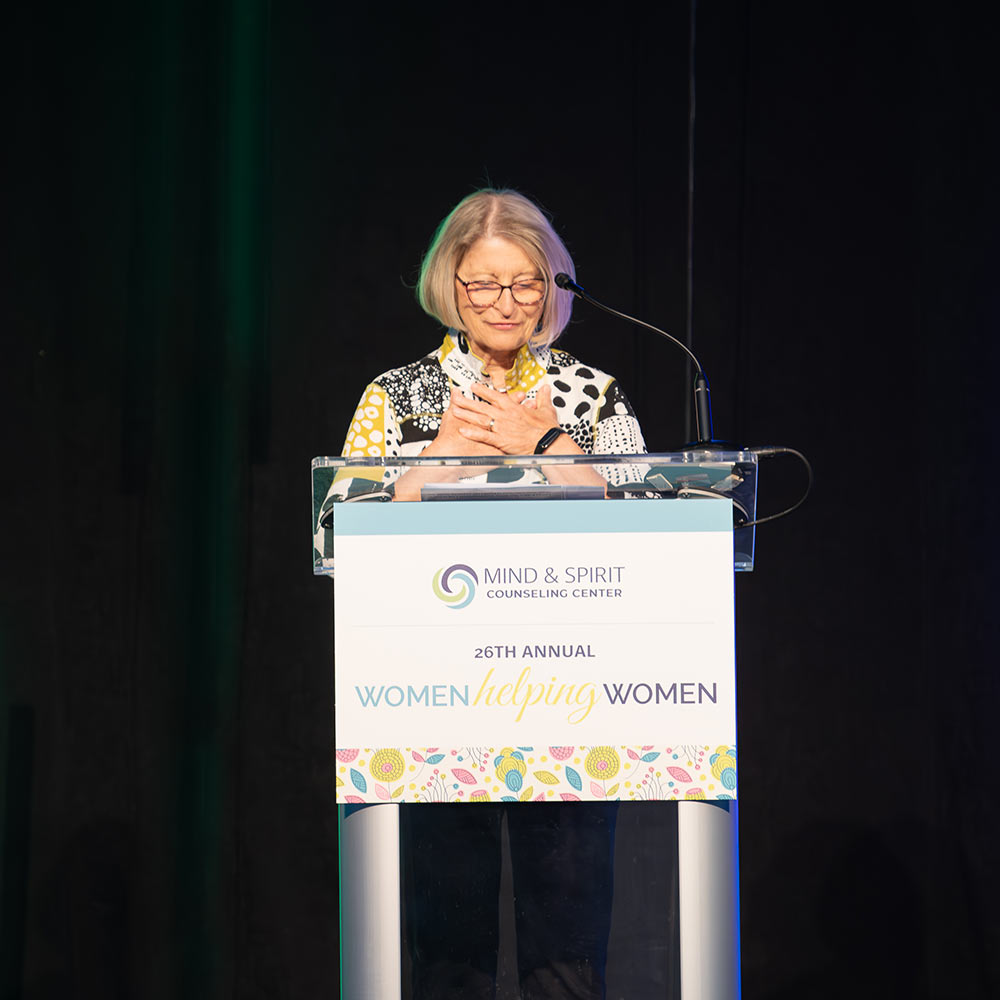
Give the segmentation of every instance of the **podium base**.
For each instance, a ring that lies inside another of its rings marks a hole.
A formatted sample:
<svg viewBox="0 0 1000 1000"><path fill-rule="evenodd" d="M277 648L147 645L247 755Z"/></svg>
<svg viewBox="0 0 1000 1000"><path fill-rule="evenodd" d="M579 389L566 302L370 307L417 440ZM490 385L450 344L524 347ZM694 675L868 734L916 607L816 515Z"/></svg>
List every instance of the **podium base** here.
<svg viewBox="0 0 1000 1000"><path fill-rule="evenodd" d="M738 1000L740 993L739 902L738 877L738 807L736 802L685 801L676 803L680 989L681 1000ZM401 918L400 807L390 804L339 808L341 875L341 995L356 1000L399 1000L402 996L402 960L399 931Z"/></svg>

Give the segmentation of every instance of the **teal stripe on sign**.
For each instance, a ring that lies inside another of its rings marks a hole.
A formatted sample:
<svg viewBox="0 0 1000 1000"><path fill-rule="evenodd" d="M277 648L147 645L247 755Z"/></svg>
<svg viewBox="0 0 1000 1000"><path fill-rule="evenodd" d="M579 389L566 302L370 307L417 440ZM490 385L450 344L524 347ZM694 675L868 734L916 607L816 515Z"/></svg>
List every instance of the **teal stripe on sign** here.
<svg viewBox="0 0 1000 1000"><path fill-rule="evenodd" d="M732 508L730 503L720 500L693 499L566 501L482 501L375 503L340 503L334 507L334 530L337 535L508 534L683 532L732 531Z"/></svg>

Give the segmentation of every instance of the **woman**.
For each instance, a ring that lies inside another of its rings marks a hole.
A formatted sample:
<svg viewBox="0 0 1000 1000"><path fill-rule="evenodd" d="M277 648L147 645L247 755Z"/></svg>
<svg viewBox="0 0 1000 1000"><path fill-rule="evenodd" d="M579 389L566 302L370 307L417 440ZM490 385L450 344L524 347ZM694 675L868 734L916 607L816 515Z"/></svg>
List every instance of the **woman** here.
<svg viewBox="0 0 1000 1000"><path fill-rule="evenodd" d="M633 454L645 451L641 430L625 395L612 377L551 346L569 322L574 296L554 286L554 276L561 271L573 275L573 263L563 243L537 205L515 191L483 189L467 197L442 222L423 261L417 292L421 307L448 328L441 347L412 364L384 373L367 387L357 409L343 449L343 457L434 455ZM375 471L370 481L356 468L350 477L337 479L324 505L323 515L333 502L385 490L396 499L419 499L419 489L432 473L411 471L397 481L395 471ZM546 469L548 479L560 478L559 466ZM435 480L447 474L435 469Z"/></svg>
<svg viewBox="0 0 1000 1000"><path fill-rule="evenodd" d="M573 297L553 283L557 272L575 273L567 250L540 209L517 191L486 189L466 197L441 224L424 259L417 291L421 307L448 328L441 346L418 361L383 374L365 389L342 452L345 457L398 456L633 454L645 451L641 430L629 403L614 378L551 346L569 322ZM602 803L521 804L508 810L518 943L518 968L522 997L591 999L605 996L604 974L610 918L615 806ZM493 997L496 977L501 806L435 805L404 809L407 922L416 998ZM375 469L376 480L359 479L360 468L333 483L320 519L334 502L378 494L416 501L427 479L462 475L461 470L411 470L401 476ZM551 466L544 471L549 480L605 482L589 469Z"/></svg>

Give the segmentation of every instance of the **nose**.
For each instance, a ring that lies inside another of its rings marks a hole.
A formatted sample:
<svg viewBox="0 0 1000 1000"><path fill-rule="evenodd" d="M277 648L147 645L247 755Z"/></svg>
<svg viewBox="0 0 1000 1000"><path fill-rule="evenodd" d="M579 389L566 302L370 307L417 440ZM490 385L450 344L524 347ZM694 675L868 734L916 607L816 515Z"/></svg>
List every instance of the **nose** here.
<svg viewBox="0 0 1000 1000"><path fill-rule="evenodd" d="M499 311L506 317L511 316L515 310L517 306L510 288L504 288L494 306Z"/></svg>

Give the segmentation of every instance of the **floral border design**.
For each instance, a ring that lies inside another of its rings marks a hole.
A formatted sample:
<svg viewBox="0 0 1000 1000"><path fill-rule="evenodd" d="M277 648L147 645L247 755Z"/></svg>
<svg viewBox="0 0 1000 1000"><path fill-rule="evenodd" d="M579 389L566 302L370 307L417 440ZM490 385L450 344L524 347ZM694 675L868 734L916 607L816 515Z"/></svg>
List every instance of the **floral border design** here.
<svg viewBox="0 0 1000 1000"><path fill-rule="evenodd" d="M597 801L732 800L737 798L737 752L735 746L696 745L655 746L399 748L361 748L336 750L336 799L339 804L395 803L558 801Z"/></svg>

